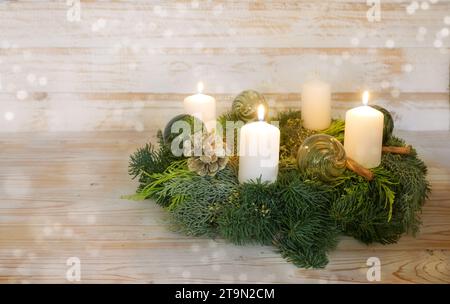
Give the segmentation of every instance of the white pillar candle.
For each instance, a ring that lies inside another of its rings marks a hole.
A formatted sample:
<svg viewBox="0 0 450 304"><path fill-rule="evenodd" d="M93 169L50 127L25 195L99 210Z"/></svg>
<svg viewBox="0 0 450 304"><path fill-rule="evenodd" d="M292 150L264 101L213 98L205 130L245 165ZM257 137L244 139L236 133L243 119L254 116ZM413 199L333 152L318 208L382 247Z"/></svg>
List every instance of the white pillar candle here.
<svg viewBox="0 0 450 304"><path fill-rule="evenodd" d="M208 95L202 94L203 88L203 83L199 81L198 86L198 93L194 95L189 96L184 99L184 111L185 113L196 117L205 123L206 127L210 131L215 128L216 124L216 101L213 97Z"/></svg>
<svg viewBox="0 0 450 304"><path fill-rule="evenodd" d="M373 168L379 166L381 162L382 144L384 117L381 112L367 105L369 97L369 93L366 91L363 95L363 104L365 105L347 111L345 118L345 127L344 146L347 157L351 158L364 167L369 168Z"/></svg>
<svg viewBox="0 0 450 304"><path fill-rule="evenodd" d="M242 183L260 178L262 182L276 182L278 171L280 137L280 132L277 127L263 121L264 117L264 105L258 106L258 115L259 121L250 123L243 126L240 131L239 154L239 171L238 178L240 183Z"/></svg>
<svg viewBox="0 0 450 304"><path fill-rule="evenodd" d="M331 92L330 85L317 79L306 82L302 87L301 98L302 98L301 115L304 127L311 130L322 130L328 128L331 123Z"/></svg>

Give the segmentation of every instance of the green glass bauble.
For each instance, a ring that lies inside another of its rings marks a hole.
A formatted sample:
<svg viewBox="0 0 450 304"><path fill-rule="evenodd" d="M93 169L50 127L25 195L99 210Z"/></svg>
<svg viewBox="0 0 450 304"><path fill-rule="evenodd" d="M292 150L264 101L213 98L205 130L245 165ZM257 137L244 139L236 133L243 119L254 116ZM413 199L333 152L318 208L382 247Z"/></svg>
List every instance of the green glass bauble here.
<svg viewBox="0 0 450 304"><path fill-rule="evenodd" d="M268 104L265 99L263 95L253 90L247 90L240 93L234 100L232 106L232 111L235 116L240 120L246 122L257 120L257 109L260 104L263 104L265 108L266 118L268 114Z"/></svg>
<svg viewBox="0 0 450 304"><path fill-rule="evenodd" d="M327 182L332 180L341 175L344 171L346 167L346 157L343 145L335 138L329 135L323 134L317 134L309 137L303 142L298 151L297 158L297 163L299 170L311 176L317 177L321 180Z"/></svg>
<svg viewBox="0 0 450 304"><path fill-rule="evenodd" d="M386 109L380 106L376 105L371 105L371 107L383 113L384 117L383 137L383 143L386 143L391 137L393 132L394 126L394 121L392 116L390 112Z"/></svg>
<svg viewBox="0 0 450 304"><path fill-rule="evenodd" d="M164 129L163 136L164 144L170 145L174 138L175 138L183 133L183 130L174 126L175 123L180 121L188 123L191 129L190 134L186 134L186 138L182 140L184 141L188 137L196 132L206 128L203 122L199 119L191 115L185 114L180 114L171 119L166 125ZM182 126L184 125L179 125Z"/></svg>

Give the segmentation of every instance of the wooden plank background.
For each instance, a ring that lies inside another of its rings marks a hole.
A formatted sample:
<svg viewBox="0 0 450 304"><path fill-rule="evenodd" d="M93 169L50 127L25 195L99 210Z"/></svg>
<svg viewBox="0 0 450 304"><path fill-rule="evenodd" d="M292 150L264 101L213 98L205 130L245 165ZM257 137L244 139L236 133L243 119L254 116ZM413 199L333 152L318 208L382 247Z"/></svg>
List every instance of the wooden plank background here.
<svg viewBox="0 0 450 304"><path fill-rule="evenodd" d="M34 0L2 1L0 5L0 132L55 131L150 131L163 126L170 117L182 111L182 98L195 90L197 81L203 80L207 92L217 97L220 113L228 108L233 97L242 90L252 88L267 94L273 111L300 106L300 84L316 72L333 85L334 115L341 116L348 109L359 103L361 90L366 89L373 91L373 102L393 110L398 130L449 130L449 88L450 0L430 1L413 11L411 1L391 0L381 1L381 21L369 22L366 16L369 7L365 0L293 1L217 1L147 1L143 0L103 1L81 0L81 21L69 22L66 15L71 7L64 1Z"/></svg>
<svg viewBox="0 0 450 304"><path fill-rule="evenodd" d="M70 283L65 276L69 268L66 263L69 257L78 257L81 261L81 283L304 283L367 283L367 258L378 257L381 262L381 283L450 283L450 153L450 133L446 131L420 132L402 132L397 134L416 147L429 167L429 178L433 191L422 211L423 226L416 238L405 234L397 244L389 245L374 244L367 246L349 237L342 237L337 248L330 253L330 263L323 270L298 268L282 259L273 247L253 245L237 246L224 240L190 237L173 231L168 213L151 201L138 202L119 199L122 194L133 193L137 185L126 174L129 154L148 140L138 132L88 132L4 133L0 134L0 232L0 283Z"/></svg>

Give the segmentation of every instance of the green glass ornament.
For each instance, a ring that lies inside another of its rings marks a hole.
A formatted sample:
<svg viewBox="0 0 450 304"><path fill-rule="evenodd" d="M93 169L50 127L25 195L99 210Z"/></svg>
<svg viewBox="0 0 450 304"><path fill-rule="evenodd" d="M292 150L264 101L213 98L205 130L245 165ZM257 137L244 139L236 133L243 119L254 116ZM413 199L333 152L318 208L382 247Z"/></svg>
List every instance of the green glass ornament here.
<svg viewBox="0 0 450 304"><path fill-rule="evenodd" d="M317 177L321 180L327 182L331 181L342 174L346 168L346 154L343 145L335 138L329 135L323 134L317 134L309 137L303 142L298 151L297 158L297 165L300 170L308 175Z"/></svg>
<svg viewBox="0 0 450 304"><path fill-rule="evenodd" d="M380 106L376 105L371 105L371 107L383 113L384 117L383 137L383 144L385 144L391 137L393 132L394 126L394 121L392 116L390 112L386 109Z"/></svg>
<svg viewBox="0 0 450 304"><path fill-rule="evenodd" d="M195 132L205 130L206 128L203 122L199 119L191 115L185 114L180 114L171 119L166 125L164 129L163 136L163 140L165 145L170 145L174 138L182 134L182 130L175 130L172 133L172 127L176 122L181 121L185 121L190 125L191 129L191 134L186 134L186 139Z"/></svg>
<svg viewBox="0 0 450 304"><path fill-rule="evenodd" d="M268 114L268 104L265 99L263 95L253 90L247 90L240 93L234 100L232 106L232 111L235 116L240 120L246 122L257 120L257 109L260 104L263 104L265 108L266 118Z"/></svg>

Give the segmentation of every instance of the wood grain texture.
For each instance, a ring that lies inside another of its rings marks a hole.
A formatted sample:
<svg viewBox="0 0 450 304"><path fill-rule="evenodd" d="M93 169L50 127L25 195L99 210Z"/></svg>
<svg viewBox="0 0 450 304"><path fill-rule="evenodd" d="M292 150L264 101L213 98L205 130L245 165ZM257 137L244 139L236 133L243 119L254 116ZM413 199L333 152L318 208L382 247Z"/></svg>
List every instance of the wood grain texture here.
<svg viewBox="0 0 450 304"><path fill-rule="evenodd" d="M376 47L385 47L387 39L393 39L398 47L421 47L434 40L434 34L443 28L443 18L448 14L449 0L443 0L431 5L427 11L419 9L413 14L407 14L408 1L382 1L380 22L369 22L366 16L369 7L364 0L335 0L319 1L301 0L247 1L243 0L229 1L195 1L193 6L192 1L154 1L138 0L81 1L81 22L68 22L65 16L69 7L63 1L28 1L21 0L0 2L0 17L6 31L2 36L23 47L46 47L50 44L55 47L106 47L119 43L124 40L136 42L153 47L157 46L168 47L221 47L228 46L257 48L275 45L284 48L301 47L333 47L351 46L351 38L358 37L360 43ZM420 26L427 27L428 34L423 41L417 39L417 31ZM92 26L100 17L106 21L105 27L94 31ZM31 29L27 33L24 28Z"/></svg>
<svg viewBox="0 0 450 304"><path fill-rule="evenodd" d="M13 94L0 94L0 102L5 112L14 113L14 120L0 119L0 133L5 132L34 131L38 132L55 131L130 131L153 132L157 129L164 128L165 124L174 116L183 112L182 101L184 94L112 93L57 93L35 92L27 96L28 100L18 102ZM380 93L372 94L375 103L383 106L391 111L394 117L396 129L423 130L440 130L449 128L450 112L447 93L412 93L404 92L394 97L389 93ZM279 111L290 109L300 109L301 97L299 93L265 93L266 98L269 102L271 115L275 115ZM360 104L360 93L333 93L333 116L337 118L343 118L347 110ZM228 111L235 95L229 94L215 94L219 114Z"/></svg>
<svg viewBox="0 0 450 304"><path fill-rule="evenodd" d="M83 283L189 282L206 283L228 282L349 283L361 282L366 284L367 258L374 256L381 259L382 283L450 283L450 157L448 153L450 138L449 132L402 132L398 134L416 146L430 168L429 177L433 191L423 210L423 227L417 238L405 236L397 244L388 246L378 245L365 246L350 238L343 237L337 249L331 253L329 266L322 270L299 269L283 260L272 247L252 246L235 246L220 239L215 240L187 237L172 231L168 214L150 201L132 202L120 199L120 195L132 193L137 185L127 177L127 156L137 147L152 139L153 132L99 132L39 133L1 133L0 169L0 282L66 283L67 259L74 256L81 258L81 278Z"/></svg>
<svg viewBox="0 0 450 304"><path fill-rule="evenodd" d="M0 114L14 113L15 121L6 121L0 116L0 132L21 131L95 131L144 130L160 127L170 116L170 107L180 112L182 98L191 93L200 79L205 82L207 92L218 98L220 111L226 110L227 101L242 90L252 88L268 94L275 104L275 109L285 107L284 100L290 99L299 107L300 84L316 72L332 84L336 99L335 108L337 116L358 102L360 90L369 89L374 93L373 103L383 104L395 112L397 128L408 130L448 130L450 122L449 91L450 38L444 33L450 26L444 22L450 10L450 0L442 0L408 14L408 1L382 1L380 22L368 22L366 15L368 7L365 0L289 1L193 1L94 1L81 1L81 22L69 22L66 16L69 8L64 1L0 1ZM146 117L156 117L155 121L147 121ZM436 39L443 44L435 48Z"/></svg>
<svg viewBox="0 0 450 304"><path fill-rule="evenodd" d="M75 48L69 49L51 48L29 49L29 59L25 61L22 49L12 49L0 50L4 63L1 70L6 91L15 91L21 89L32 91L61 92L114 92L191 93L195 90L198 79L205 81L207 93L217 94L224 93L236 93L249 87L254 87L265 92L299 92L301 83L315 72L319 72L322 77L333 84L333 89L338 92L353 92L368 88L375 92L384 90L390 92L393 88L407 92L448 92L449 57L437 54L434 48L383 49L363 48L344 49L312 48L283 49L281 48L224 50L220 49L167 49L147 50L138 50L134 52L127 47L115 48ZM47 78L47 85L41 86L26 80L30 73ZM412 71L403 71L409 63Z"/></svg>

